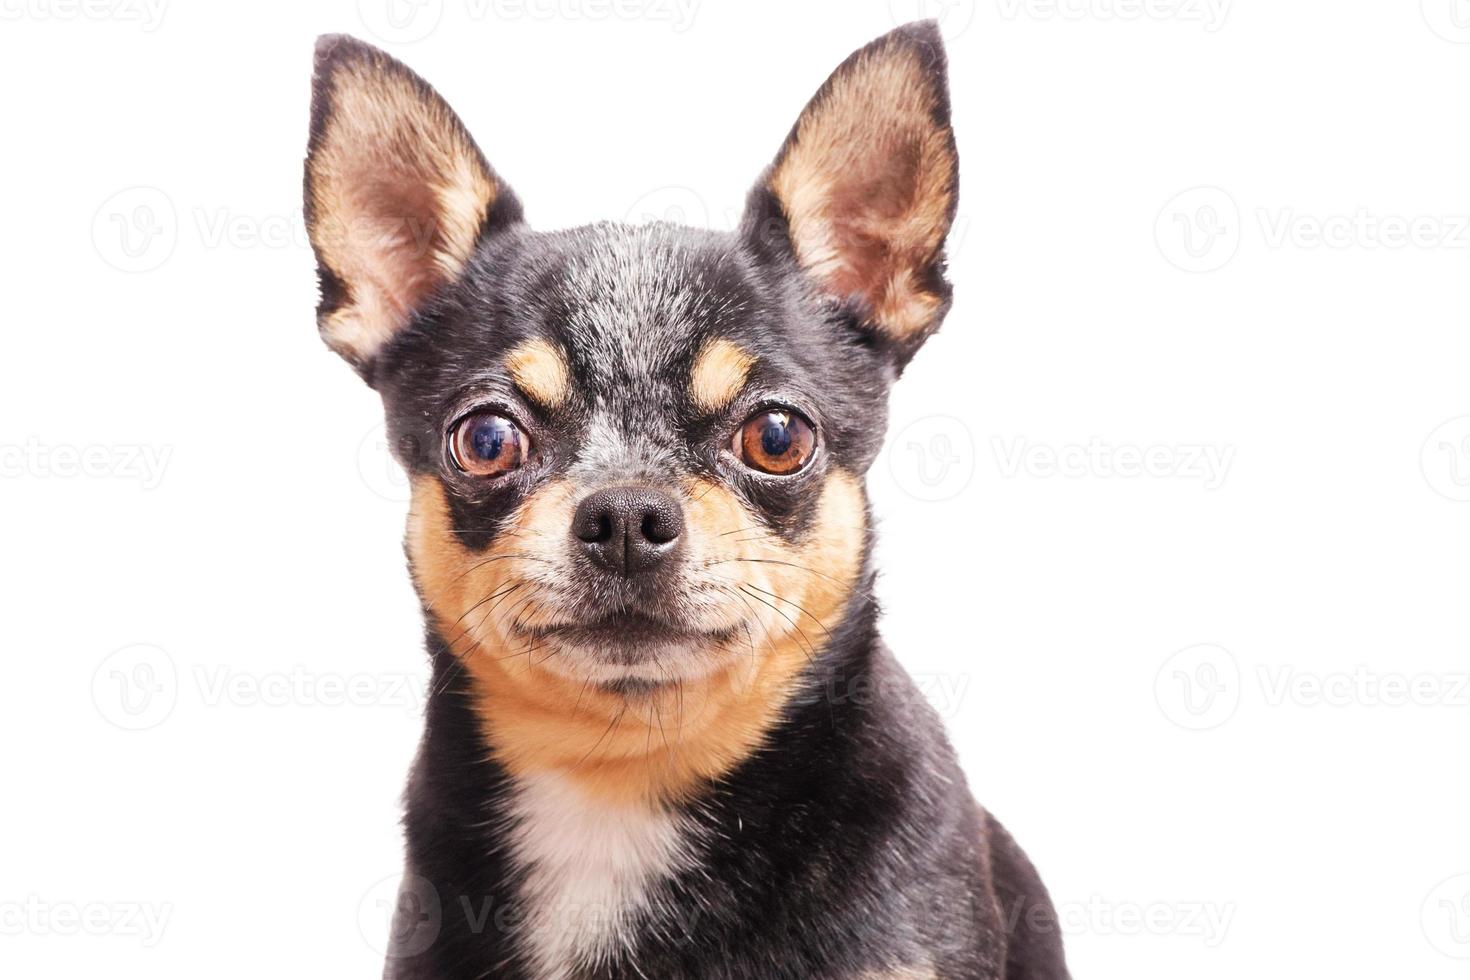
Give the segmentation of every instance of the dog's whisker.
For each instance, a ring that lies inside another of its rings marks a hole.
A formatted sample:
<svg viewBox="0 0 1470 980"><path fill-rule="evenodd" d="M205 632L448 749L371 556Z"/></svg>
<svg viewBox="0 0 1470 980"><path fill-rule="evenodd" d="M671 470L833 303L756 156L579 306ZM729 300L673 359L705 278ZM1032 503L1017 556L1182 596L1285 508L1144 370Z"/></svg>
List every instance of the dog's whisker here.
<svg viewBox="0 0 1470 980"><path fill-rule="evenodd" d="M475 563L450 580L451 584L456 583L481 568L498 561L513 560L529 561L547 564L552 564L549 560L541 557L525 554L513 553L515 554L501 554L479 560Z"/></svg>
<svg viewBox="0 0 1470 980"><path fill-rule="evenodd" d="M782 602L792 606L810 618L830 637L832 632L823 622L801 605L778 594L761 588L751 583L745 583L746 586Z"/></svg>
<svg viewBox="0 0 1470 980"><path fill-rule="evenodd" d="M809 662L815 665L815 648L797 621L793 619L777 606L756 593L746 592L753 598L769 607L789 623L801 638L798 646L806 656ZM741 590L745 591L746 586L742 583Z"/></svg>
<svg viewBox="0 0 1470 980"><path fill-rule="evenodd" d="M603 733L588 751L581 758L577 763L568 770L568 774L575 772L593 755L603 742L620 724L627 710L629 702L625 699L622 705Z"/></svg>
<svg viewBox="0 0 1470 980"><path fill-rule="evenodd" d="M827 580L834 584L847 589L852 594L876 602L877 598L869 591L858 588L834 576L800 564L788 561L768 558L750 557L733 557L706 562L704 567L709 568L719 565L733 563L771 564L796 569Z"/></svg>

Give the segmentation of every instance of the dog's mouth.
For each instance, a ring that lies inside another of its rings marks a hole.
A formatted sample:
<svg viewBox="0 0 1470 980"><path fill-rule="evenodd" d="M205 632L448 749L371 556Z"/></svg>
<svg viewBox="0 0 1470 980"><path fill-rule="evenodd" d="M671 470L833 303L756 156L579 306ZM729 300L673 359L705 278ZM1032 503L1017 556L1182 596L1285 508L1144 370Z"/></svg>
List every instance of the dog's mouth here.
<svg viewBox="0 0 1470 980"><path fill-rule="evenodd" d="M703 676L727 661L732 642L742 628L738 625L725 628L702 628L652 616L643 612L623 611L586 620L516 626L516 631L525 639L532 661L546 669L570 677L583 679L607 690L625 694L645 692Z"/></svg>
<svg viewBox="0 0 1470 980"><path fill-rule="evenodd" d="M606 615L584 622L572 622L526 627L521 631L532 640L556 640L563 644L597 649L609 652L626 651L629 663L642 662L646 654L673 647L705 646L724 643L733 638L738 627L722 629L702 629L671 622L641 613L628 611Z"/></svg>

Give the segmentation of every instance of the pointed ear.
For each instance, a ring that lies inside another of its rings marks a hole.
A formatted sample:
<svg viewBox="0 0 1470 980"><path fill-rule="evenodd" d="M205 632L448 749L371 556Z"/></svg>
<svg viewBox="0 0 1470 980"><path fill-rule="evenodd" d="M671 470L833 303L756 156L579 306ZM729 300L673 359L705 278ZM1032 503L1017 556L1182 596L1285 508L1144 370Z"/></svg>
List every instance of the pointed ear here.
<svg viewBox="0 0 1470 980"><path fill-rule="evenodd" d="M513 194L497 178L454 113L424 80L383 52L343 34L320 37L316 47L310 135L305 178L306 225L318 261L321 293L317 324L326 343L366 375L373 356L439 288L459 274L482 235L520 221L520 207Z"/></svg>
<svg viewBox="0 0 1470 980"><path fill-rule="evenodd" d="M936 21L925 21L901 27L856 52L835 71L806 107L777 157L752 193L745 220L744 232L768 253L774 244L789 252L825 298L849 308L866 331L896 352L901 367L940 323L949 306L951 289L944 277L943 248L957 205L957 154L950 124L945 52Z"/></svg>

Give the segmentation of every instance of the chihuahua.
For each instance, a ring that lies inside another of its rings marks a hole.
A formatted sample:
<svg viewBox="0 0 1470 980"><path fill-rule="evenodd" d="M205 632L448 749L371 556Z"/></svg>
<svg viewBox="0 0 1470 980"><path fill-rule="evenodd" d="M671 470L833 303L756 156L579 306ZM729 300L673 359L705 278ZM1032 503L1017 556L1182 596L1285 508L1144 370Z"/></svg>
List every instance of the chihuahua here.
<svg viewBox="0 0 1470 980"><path fill-rule="evenodd" d="M377 49L342 35L317 43L304 206L320 279L319 333L383 398L392 450L412 481L406 550L425 616L432 680L424 735L406 792L406 862L384 975L392 980L980 980L1060 980L1066 976L1057 917L1035 870L1000 825L974 802L938 718L877 635L872 521L863 481L885 435L887 391L951 306L943 252L958 194L943 41L933 21L903 26L854 53L816 93L751 193L737 231L720 232L656 223L532 232L515 194L487 162L456 115L420 77Z"/></svg>

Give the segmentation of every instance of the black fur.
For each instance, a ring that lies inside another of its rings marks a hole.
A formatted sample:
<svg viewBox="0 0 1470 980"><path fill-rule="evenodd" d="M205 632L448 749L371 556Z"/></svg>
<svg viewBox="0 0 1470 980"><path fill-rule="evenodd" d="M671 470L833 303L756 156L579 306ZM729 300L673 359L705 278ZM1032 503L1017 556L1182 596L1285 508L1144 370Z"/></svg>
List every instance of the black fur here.
<svg viewBox="0 0 1470 980"><path fill-rule="evenodd" d="M871 329L861 307L820 297L792 254L782 207L762 181L749 197L746 218L736 233L606 225L549 233L531 232L504 185L465 270L435 294L383 348L357 367L384 398L394 453L411 473L443 481L460 543L476 552L491 546L515 506L555 475L656 483L692 473L729 487L777 536L799 542L813 523L817 489L834 467L862 475L878 453L886 426L888 389L924 338L896 342ZM695 866L664 885L668 914L642 923L635 942L609 965L574 980L857 980L924 965L945 980L1062 980L1066 975L1057 923L1040 880L1005 831L974 803L937 718L877 636L869 537L864 539L862 571L841 615L818 638L810 666L763 748L681 805L696 828ZM520 872L500 841L513 780L497 763L474 713L471 680L433 628L427 637L434 673L424 739L407 791L408 873L386 977L407 980L489 977L532 980L521 945ZM813 464L796 477L763 479L736 465L726 451L734 426L767 402L796 407L816 424L821 446ZM445 435L466 411L489 406L519 421L537 448L528 466L488 483L460 472L449 462ZM744 393L725 411L705 413L692 404L687 383L697 350L718 335L754 354L756 366ZM573 383L567 403L550 410L519 394L501 363L506 350L537 336L566 351ZM934 24L912 24L880 42L915 45L942 96L939 112L948 133L943 49ZM311 135L315 147L329 106L320 85L333 57L363 57L361 44L338 40L324 47ZM323 269L323 311L347 301L344 283ZM923 275L947 308L949 289L938 258Z"/></svg>

